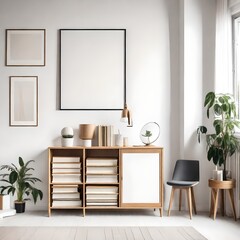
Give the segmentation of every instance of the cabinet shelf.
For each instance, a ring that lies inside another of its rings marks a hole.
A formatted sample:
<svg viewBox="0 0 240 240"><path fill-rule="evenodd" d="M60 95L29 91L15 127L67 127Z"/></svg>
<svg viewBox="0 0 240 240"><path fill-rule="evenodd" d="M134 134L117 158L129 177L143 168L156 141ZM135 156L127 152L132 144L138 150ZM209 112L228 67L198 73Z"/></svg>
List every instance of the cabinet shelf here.
<svg viewBox="0 0 240 240"><path fill-rule="evenodd" d="M86 195L119 195L119 193L104 193L106 192L100 193L87 193L86 191Z"/></svg>
<svg viewBox="0 0 240 240"><path fill-rule="evenodd" d="M65 161L52 161L52 164L79 164L80 162L81 161L76 162L78 161L73 162L69 161L63 162Z"/></svg>
<svg viewBox="0 0 240 240"><path fill-rule="evenodd" d="M52 182L50 184L54 185L58 184L60 185L67 184L65 185L74 184L78 184L79 185L84 183L82 182Z"/></svg>
<svg viewBox="0 0 240 240"><path fill-rule="evenodd" d="M87 173L84 175L97 176L95 175L100 176L107 176L105 175L110 176L117 176L120 174L114 173Z"/></svg>
<svg viewBox="0 0 240 240"><path fill-rule="evenodd" d="M159 208L160 212L160 216L162 216L163 202L163 148L151 146L147 147L49 147L49 188L49 200L48 215L51 216L52 210L59 209L78 209L82 210L84 216L87 209L134 209ZM75 180L81 179L79 181L68 181L68 179ZM78 201L81 206L77 206ZM73 196L77 196L76 200Z"/></svg>
<svg viewBox="0 0 240 240"><path fill-rule="evenodd" d="M50 207L50 209L82 209L85 207L78 207L66 206L52 207L54 206Z"/></svg>
<svg viewBox="0 0 240 240"><path fill-rule="evenodd" d="M93 183L86 182L85 184L86 186L90 185L88 186L93 185L104 186L102 185L106 186L108 185L111 186L109 185L115 186L113 185L117 185L121 184L118 182L114 183L104 182L98 183L100 182L91 182Z"/></svg>
<svg viewBox="0 0 240 240"><path fill-rule="evenodd" d="M119 206L86 206L85 209L119 209Z"/></svg>
<svg viewBox="0 0 240 240"><path fill-rule="evenodd" d="M53 182L48 183L52 186L55 185L60 188L67 187L72 187L76 186L81 185L84 183L82 182L63 182L65 183L61 182L55 182L57 183Z"/></svg>
<svg viewBox="0 0 240 240"><path fill-rule="evenodd" d="M56 173L52 173L52 175L76 175L81 176L81 174L80 173L72 172L54 172Z"/></svg>

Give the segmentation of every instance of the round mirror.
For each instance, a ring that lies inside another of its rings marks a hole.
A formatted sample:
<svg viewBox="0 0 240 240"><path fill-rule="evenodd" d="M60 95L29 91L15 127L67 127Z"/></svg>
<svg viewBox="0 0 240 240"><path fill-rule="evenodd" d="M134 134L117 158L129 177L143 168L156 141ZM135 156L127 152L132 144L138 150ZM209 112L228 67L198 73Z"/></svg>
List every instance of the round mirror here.
<svg viewBox="0 0 240 240"><path fill-rule="evenodd" d="M160 126L155 122L150 122L146 124L142 127L142 128L140 132L140 138L142 142L146 145L150 145L151 144L157 140L160 134Z"/></svg>

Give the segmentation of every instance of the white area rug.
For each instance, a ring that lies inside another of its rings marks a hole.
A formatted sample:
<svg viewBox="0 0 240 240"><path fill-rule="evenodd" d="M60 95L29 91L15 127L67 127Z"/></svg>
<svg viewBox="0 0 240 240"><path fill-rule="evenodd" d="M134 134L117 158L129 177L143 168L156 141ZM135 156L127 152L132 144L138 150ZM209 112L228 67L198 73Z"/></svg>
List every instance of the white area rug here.
<svg viewBox="0 0 240 240"><path fill-rule="evenodd" d="M205 240L207 239L192 227L0 227L0 239L3 240L69 240L117 240L115 239L124 240Z"/></svg>

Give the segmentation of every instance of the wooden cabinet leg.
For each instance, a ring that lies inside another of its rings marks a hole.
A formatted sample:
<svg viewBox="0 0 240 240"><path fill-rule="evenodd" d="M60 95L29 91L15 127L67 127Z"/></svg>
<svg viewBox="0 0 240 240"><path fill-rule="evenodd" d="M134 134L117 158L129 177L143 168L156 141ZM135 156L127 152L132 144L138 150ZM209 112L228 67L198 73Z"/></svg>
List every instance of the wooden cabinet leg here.
<svg viewBox="0 0 240 240"><path fill-rule="evenodd" d="M85 208L83 208L83 217L85 217Z"/></svg>
<svg viewBox="0 0 240 240"><path fill-rule="evenodd" d="M161 218L163 215L163 209L161 208L159 208L160 216Z"/></svg>

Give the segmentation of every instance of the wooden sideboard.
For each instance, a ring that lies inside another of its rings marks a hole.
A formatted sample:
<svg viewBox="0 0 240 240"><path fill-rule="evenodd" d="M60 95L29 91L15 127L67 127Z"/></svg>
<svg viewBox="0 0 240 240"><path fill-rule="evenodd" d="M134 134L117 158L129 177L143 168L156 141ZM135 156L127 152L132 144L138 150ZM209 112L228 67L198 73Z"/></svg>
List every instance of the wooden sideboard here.
<svg viewBox="0 0 240 240"><path fill-rule="evenodd" d="M49 147L49 160L48 209L48 215L50 216L53 209L77 209L82 210L84 217L86 211L92 209L143 209L147 208L154 209L159 209L161 217L163 210L163 148L152 146L142 147Z"/></svg>

